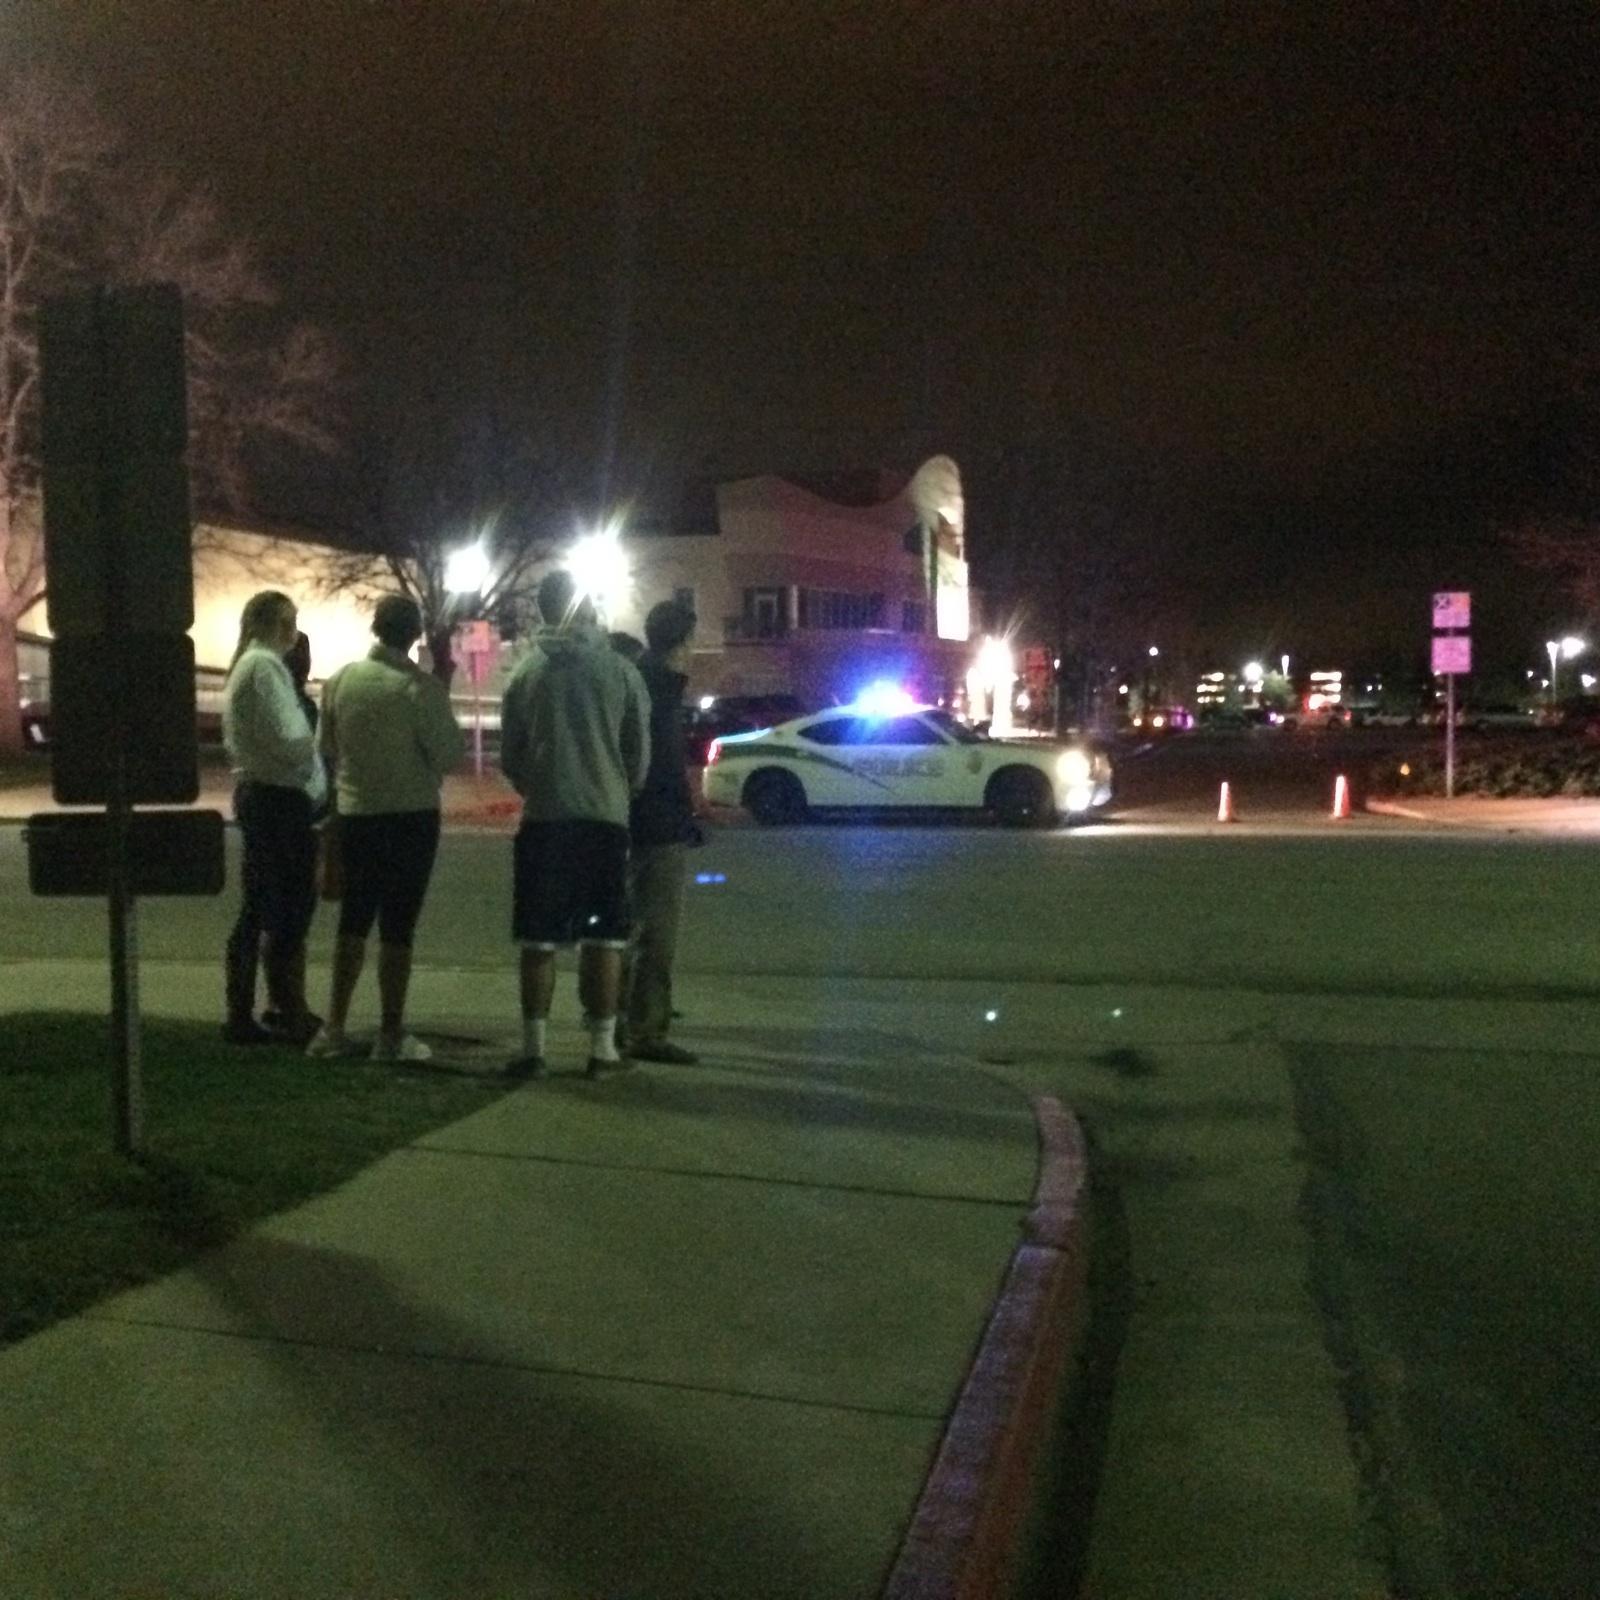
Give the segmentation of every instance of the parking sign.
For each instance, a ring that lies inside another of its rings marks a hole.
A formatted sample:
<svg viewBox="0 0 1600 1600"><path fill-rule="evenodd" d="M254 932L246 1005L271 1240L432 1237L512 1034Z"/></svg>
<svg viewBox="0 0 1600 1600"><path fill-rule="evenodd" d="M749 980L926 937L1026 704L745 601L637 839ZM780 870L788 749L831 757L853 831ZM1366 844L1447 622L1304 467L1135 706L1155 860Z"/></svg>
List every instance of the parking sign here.
<svg viewBox="0 0 1600 1600"><path fill-rule="evenodd" d="M1433 596L1433 627L1437 630L1466 629L1470 627L1470 592L1462 591L1435 592Z"/></svg>
<svg viewBox="0 0 1600 1600"><path fill-rule="evenodd" d="M1432 643L1432 672L1437 676L1468 675L1471 671L1471 644L1470 635L1434 635Z"/></svg>

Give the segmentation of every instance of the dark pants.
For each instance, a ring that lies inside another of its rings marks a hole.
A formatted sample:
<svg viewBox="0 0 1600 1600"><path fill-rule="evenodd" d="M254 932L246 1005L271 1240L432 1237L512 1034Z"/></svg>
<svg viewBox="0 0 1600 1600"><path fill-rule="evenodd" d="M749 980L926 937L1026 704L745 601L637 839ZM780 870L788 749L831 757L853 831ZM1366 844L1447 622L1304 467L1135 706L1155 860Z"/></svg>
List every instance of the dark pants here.
<svg viewBox="0 0 1600 1600"><path fill-rule="evenodd" d="M382 945L410 948L428 889L440 841L441 813L436 810L342 816L338 822L345 888L338 931L341 938L366 939L376 921Z"/></svg>
<svg viewBox="0 0 1600 1600"><path fill-rule="evenodd" d="M672 972L684 897L687 845L673 844L635 846L630 861L630 881L634 915L634 933L625 959L624 992L628 1042L633 1046L661 1044L666 1040L672 1017Z"/></svg>
<svg viewBox="0 0 1600 1600"><path fill-rule="evenodd" d="M302 790L247 781L237 787L233 804L243 840L242 897L239 913L227 942L225 962L227 1011L230 1021L242 1022L254 1016L258 963L264 960L268 1003L281 1010L292 1009L296 972L314 914L316 903L316 846L310 798Z"/></svg>

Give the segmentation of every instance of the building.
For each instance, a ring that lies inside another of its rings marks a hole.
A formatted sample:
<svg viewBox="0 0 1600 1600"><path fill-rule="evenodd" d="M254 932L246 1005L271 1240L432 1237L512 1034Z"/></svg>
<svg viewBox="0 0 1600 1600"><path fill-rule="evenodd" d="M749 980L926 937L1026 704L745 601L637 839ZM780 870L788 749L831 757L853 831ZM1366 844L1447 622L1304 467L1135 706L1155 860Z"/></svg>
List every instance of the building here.
<svg viewBox="0 0 1600 1600"><path fill-rule="evenodd" d="M906 480L877 471L806 482L766 475L706 487L692 516L664 524L643 516L622 533L622 551L631 571L625 594L611 604L606 625L642 636L644 615L658 600L676 597L689 602L699 619L690 678L693 696L786 693L817 706L851 698L868 684L888 678L927 701L959 702L972 661L963 499L959 471L948 457L933 457ZM276 587L294 596L311 645L314 678L320 679L369 649L371 598L395 585L379 560L350 587L335 587L335 553L291 530L257 530L202 523L195 531L195 647L201 713L219 710L222 679L235 647L240 612L251 593ZM515 663L517 646L496 641L481 682L457 679L455 697L462 715L476 721L487 705L491 727L501 687ZM23 618L22 663L24 698L48 702L48 630L42 603Z"/></svg>
<svg viewBox="0 0 1600 1600"><path fill-rule="evenodd" d="M709 695L792 693L811 706L850 698L868 683L889 678L928 701L957 699L971 664L971 612L960 474L954 461L942 456L929 459L907 480L876 472L804 482L768 474L716 485L689 531L663 531L647 523L623 536L633 576L630 594L607 618L611 626L638 634L650 605L678 596L692 605L700 620L693 658L691 693Z"/></svg>

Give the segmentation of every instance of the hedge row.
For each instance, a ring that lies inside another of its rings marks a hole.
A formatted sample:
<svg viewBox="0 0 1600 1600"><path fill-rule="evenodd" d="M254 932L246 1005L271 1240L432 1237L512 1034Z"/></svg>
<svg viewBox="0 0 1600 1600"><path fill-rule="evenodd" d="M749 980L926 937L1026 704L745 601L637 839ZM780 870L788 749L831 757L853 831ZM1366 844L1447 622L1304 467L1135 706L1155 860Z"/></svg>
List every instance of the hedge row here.
<svg viewBox="0 0 1600 1600"><path fill-rule="evenodd" d="M1600 796L1600 745L1588 740L1567 739L1530 746L1526 740L1517 739L1493 744L1470 743L1458 749L1455 773L1455 793L1501 797ZM1369 777L1372 793L1387 796L1444 794L1444 754L1441 745L1434 744L1375 766Z"/></svg>

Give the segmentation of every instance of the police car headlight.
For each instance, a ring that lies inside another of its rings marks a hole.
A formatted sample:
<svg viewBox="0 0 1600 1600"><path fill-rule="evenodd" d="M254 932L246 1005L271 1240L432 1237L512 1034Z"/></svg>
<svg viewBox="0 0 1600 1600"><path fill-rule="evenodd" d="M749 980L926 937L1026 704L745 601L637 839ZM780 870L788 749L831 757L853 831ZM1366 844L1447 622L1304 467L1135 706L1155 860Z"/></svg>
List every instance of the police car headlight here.
<svg viewBox="0 0 1600 1600"><path fill-rule="evenodd" d="M1068 750L1059 757L1057 765L1058 775L1064 784L1074 787L1079 787L1089 783L1092 773L1092 764L1089 756L1081 750Z"/></svg>

